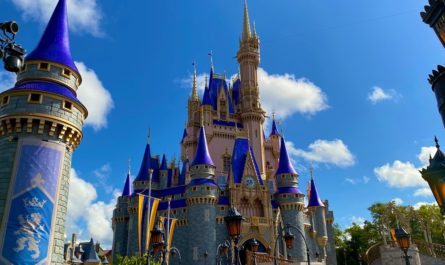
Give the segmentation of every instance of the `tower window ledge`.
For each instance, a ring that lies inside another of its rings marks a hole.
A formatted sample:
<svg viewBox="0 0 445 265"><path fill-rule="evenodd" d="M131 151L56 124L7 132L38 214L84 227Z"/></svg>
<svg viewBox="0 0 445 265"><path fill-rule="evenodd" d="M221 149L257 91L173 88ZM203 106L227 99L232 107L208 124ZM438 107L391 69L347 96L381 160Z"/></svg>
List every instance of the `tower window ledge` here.
<svg viewBox="0 0 445 265"><path fill-rule="evenodd" d="M42 102L43 97L42 94L35 93L31 93L30 95L29 93L28 99L28 103L39 104L43 103Z"/></svg>
<svg viewBox="0 0 445 265"><path fill-rule="evenodd" d="M1 99L1 103L0 107L1 105L2 107L10 103L9 102L10 97L9 96L5 96Z"/></svg>

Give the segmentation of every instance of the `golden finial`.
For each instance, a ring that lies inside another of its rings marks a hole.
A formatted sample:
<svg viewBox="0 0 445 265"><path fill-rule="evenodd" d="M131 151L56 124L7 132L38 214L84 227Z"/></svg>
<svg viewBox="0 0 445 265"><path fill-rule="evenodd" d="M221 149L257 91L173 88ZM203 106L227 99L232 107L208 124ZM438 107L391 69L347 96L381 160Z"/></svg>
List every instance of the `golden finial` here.
<svg viewBox="0 0 445 265"><path fill-rule="evenodd" d="M197 78L196 67L196 63L194 60L192 64L194 68L193 78L193 82L192 95L192 99L194 100L198 100L197 87Z"/></svg>
<svg viewBox="0 0 445 265"><path fill-rule="evenodd" d="M247 0L245 0L244 3L244 15L243 28L242 37L242 41L248 41L251 37L251 32L249 19L247 3Z"/></svg>

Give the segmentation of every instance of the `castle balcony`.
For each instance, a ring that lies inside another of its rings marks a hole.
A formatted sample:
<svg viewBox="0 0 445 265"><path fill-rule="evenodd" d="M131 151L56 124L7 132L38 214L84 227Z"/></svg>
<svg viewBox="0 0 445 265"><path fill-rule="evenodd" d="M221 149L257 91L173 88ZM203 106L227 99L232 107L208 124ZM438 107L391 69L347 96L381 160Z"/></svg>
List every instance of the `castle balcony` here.
<svg viewBox="0 0 445 265"><path fill-rule="evenodd" d="M262 217L253 216L249 217L246 217L244 222L243 223L244 225L253 226L268 226L272 224L273 222L274 221L270 218Z"/></svg>

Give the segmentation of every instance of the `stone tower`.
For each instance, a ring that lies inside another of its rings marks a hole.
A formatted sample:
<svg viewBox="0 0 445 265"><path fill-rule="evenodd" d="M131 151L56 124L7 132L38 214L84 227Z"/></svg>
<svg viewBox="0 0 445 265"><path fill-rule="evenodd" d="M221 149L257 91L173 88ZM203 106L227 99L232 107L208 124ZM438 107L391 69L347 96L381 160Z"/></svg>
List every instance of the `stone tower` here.
<svg viewBox="0 0 445 265"><path fill-rule="evenodd" d="M240 46L237 54L237 58L240 68L241 81L240 94L241 102L240 106L241 114L241 119L246 130L250 141L251 141L255 156L259 166L261 174L265 177L265 158L264 149L263 124L265 120L265 113L261 106L259 95L259 89L257 71L260 60L260 50L259 46L260 42L255 29L253 33L251 31L248 12L247 4L245 1L244 10L243 30L240 42Z"/></svg>
<svg viewBox="0 0 445 265"><path fill-rule="evenodd" d="M188 237L189 241L184 251L193 255L187 255L188 259L183 263L188 264L205 264L206 260L203 259L204 252L209 254L205 259L212 261L216 259L216 254L213 250L217 248L216 241L216 232L215 228L216 222L216 205L218 201L219 191L217 186L214 181L215 175L215 166L209 153L206 139L205 130L201 126L195 158L191 164L190 168L191 180L187 186L185 191L185 195L187 207L188 221ZM201 240L195 240L198 234Z"/></svg>
<svg viewBox="0 0 445 265"><path fill-rule="evenodd" d="M326 258L326 245L328 240L328 236L326 224L326 219L325 206L319 197L315 184L313 177L311 175L310 187L309 200L307 208L308 208L310 217L312 222L312 236L316 238L315 242L318 244L319 254L320 258Z"/></svg>
<svg viewBox="0 0 445 265"><path fill-rule="evenodd" d="M298 175L291 163L286 149L284 137L281 137L280 157L277 171L275 176L278 189L274 196L281 210L281 213L284 224L290 224L297 227L302 232L304 232L304 218L305 220L304 211L305 206L304 203L304 195L298 188ZM306 260L305 249L305 243L303 237L296 235L293 248L287 251L291 254L293 259L302 260ZM297 232L291 232L295 234Z"/></svg>
<svg viewBox="0 0 445 265"><path fill-rule="evenodd" d="M70 53L66 0L59 0L40 41L36 48L26 56L24 64L17 76L17 81L14 87L0 94L0 220L0 264L63 264L64 234L72 153L82 140L82 127L88 111L77 98L76 92L82 80Z"/></svg>

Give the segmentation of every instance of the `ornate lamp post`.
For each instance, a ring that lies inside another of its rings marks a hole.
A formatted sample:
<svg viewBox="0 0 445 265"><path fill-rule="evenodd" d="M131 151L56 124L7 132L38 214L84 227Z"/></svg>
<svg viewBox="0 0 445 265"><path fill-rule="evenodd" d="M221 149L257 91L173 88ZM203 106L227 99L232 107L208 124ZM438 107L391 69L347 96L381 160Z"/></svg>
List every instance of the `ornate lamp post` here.
<svg viewBox="0 0 445 265"><path fill-rule="evenodd" d="M4 67L7 71L14 72L18 72L21 68L23 64L24 58L23 58L26 51L20 45L15 42L15 36L19 29L18 24L14 21L0 23L0 59L2 59L4 63Z"/></svg>
<svg viewBox="0 0 445 265"><path fill-rule="evenodd" d="M310 254L308 246L304 235L301 230L297 227L293 226L289 224L286 224L286 232L284 236L285 243L287 248L290 249L293 247L293 241L295 237L290 230L290 228L293 228L302 236L305 243L306 248L307 260L307 264L310 265Z"/></svg>
<svg viewBox="0 0 445 265"><path fill-rule="evenodd" d="M397 240L399 246L402 250L404 253L404 257L406 264L406 265L410 265L408 253L408 250L410 246L410 235L402 228L399 228L395 229L395 236Z"/></svg>
<svg viewBox="0 0 445 265"><path fill-rule="evenodd" d="M221 261L223 256L226 256L228 259L228 255L230 244L227 240L223 243L221 243L218 245L216 253L217 253L216 258L216 263L217 265L221 265Z"/></svg>
<svg viewBox="0 0 445 265"><path fill-rule="evenodd" d="M157 252L158 251L162 249L162 241L163 233L161 229L160 229L158 225L155 225L152 231L151 232L151 237L153 248L153 250ZM149 252L147 256L147 265L150 265L150 260L151 255L150 250L149 248Z"/></svg>
<svg viewBox="0 0 445 265"><path fill-rule="evenodd" d="M240 238L241 230L241 223L244 219L242 215L238 212L236 208L230 208L228 212L227 216L224 217L225 222L226 222L228 233L231 238L234 242L235 255L234 259L233 264L237 265L241 265L239 255L238 242Z"/></svg>
<svg viewBox="0 0 445 265"><path fill-rule="evenodd" d="M423 178L427 181L438 204L441 210L442 215L445 215L445 156L440 149L440 146L438 142L437 138L435 138L436 147L437 149L436 153L433 158L430 159L427 168L422 169L420 172Z"/></svg>

